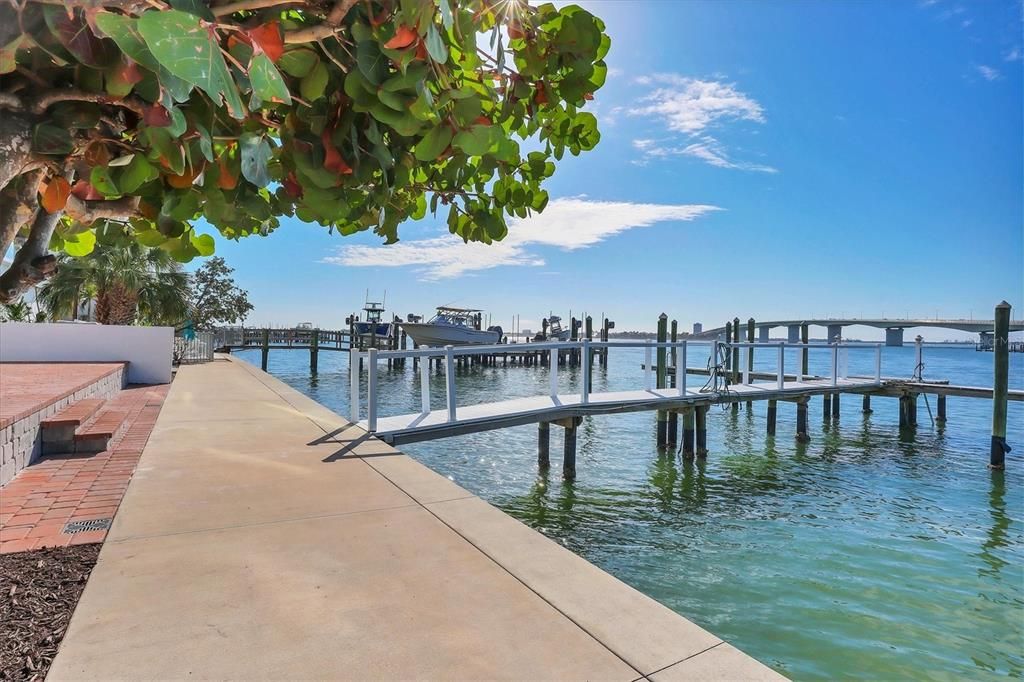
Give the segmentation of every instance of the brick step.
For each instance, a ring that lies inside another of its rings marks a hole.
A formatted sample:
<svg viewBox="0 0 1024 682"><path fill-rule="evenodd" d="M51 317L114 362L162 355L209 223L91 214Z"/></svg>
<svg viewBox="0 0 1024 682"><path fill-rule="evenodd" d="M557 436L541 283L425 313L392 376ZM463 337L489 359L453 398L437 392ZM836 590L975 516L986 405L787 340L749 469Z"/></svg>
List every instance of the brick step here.
<svg viewBox="0 0 1024 682"><path fill-rule="evenodd" d="M40 422L42 453L46 454L65 453L74 451L74 442L76 430L96 414L107 401L103 399L83 399L73 403L54 415Z"/></svg>
<svg viewBox="0 0 1024 682"><path fill-rule="evenodd" d="M101 412L91 421L79 427L74 433L74 452L79 453L87 453L100 452L107 449L109 442L121 434L128 425L127 420L129 413L122 410L108 409Z"/></svg>

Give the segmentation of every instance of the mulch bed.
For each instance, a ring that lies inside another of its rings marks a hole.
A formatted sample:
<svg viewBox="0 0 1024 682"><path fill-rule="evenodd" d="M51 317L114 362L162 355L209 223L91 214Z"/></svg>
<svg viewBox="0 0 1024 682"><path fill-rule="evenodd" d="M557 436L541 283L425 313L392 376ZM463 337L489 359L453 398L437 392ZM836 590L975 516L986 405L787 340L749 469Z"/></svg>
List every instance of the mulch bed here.
<svg viewBox="0 0 1024 682"><path fill-rule="evenodd" d="M0 680L43 680L56 653L90 573L97 559L101 543L41 549L0 555Z"/></svg>

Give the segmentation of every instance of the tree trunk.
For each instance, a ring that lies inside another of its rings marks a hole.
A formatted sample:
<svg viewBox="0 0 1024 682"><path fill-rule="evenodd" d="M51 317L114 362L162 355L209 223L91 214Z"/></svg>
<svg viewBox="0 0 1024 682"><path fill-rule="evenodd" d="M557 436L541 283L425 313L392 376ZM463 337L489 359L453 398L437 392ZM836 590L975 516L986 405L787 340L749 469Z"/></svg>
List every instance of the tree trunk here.
<svg viewBox="0 0 1024 682"><path fill-rule="evenodd" d="M135 323L138 311L138 294L118 282L98 292L96 299L96 317L98 322L107 325L131 325Z"/></svg>

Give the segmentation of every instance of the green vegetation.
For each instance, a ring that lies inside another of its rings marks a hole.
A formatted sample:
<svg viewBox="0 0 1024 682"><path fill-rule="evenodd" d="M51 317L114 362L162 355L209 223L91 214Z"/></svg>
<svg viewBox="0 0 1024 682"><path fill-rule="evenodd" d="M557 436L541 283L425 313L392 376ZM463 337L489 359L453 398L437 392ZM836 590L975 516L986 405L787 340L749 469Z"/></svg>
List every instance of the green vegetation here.
<svg viewBox="0 0 1024 682"><path fill-rule="evenodd" d="M444 211L452 234L487 243L505 237L507 218L543 210L549 198L542 186L564 154L589 150L600 140L594 115L581 109L605 81L609 41L602 22L577 6L528 6L520 0L131 0L28 0L0 4L0 254L20 242L13 264L0 277L0 301L10 301L53 274L58 262L50 249L81 258L100 246L133 241L184 261L213 253L214 239L193 227L199 217L229 239L273 231L282 216L294 216L346 234L371 229L389 243L397 241L400 222Z"/></svg>
<svg viewBox="0 0 1024 682"><path fill-rule="evenodd" d="M58 270L38 291L38 301L55 320L65 317L76 319L79 305L83 300L95 299L96 320L102 324L132 325L137 323L175 325L186 317L188 309L189 277L166 250L155 248L147 248L135 242L110 246L101 244L84 257L76 258L65 254L60 256Z"/></svg>

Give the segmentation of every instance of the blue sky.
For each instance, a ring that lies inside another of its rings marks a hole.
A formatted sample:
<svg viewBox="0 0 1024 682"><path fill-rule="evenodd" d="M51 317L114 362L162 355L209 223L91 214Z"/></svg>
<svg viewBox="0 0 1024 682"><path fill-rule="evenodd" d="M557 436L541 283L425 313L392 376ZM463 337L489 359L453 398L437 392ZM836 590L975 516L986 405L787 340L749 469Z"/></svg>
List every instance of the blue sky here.
<svg viewBox="0 0 1024 682"><path fill-rule="evenodd" d="M344 238L291 219L269 237L217 243L256 305L250 324L312 322L324 328L341 326L346 315L361 308L367 288L397 313L428 313L440 303L484 308L507 328L518 313L524 327L535 327L548 312L606 314L622 329L651 329L662 310L688 328L695 320L714 327L731 317L766 319L833 316L990 317L993 305L1005 297L1024 318L1024 275L1022 137L1022 7L1020 2L889 1L747 2L605 0L580 3L604 19L612 39L609 80L593 102L603 137L595 152L563 160L547 187L553 199L544 215L511 227L506 243L490 247L450 242L442 217L402 226L400 246L383 247L371 233ZM856 328L847 335L878 339L879 331ZM955 332L931 331L925 338L958 338Z"/></svg>

